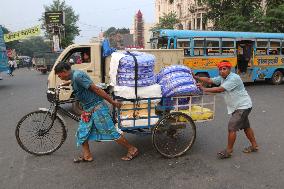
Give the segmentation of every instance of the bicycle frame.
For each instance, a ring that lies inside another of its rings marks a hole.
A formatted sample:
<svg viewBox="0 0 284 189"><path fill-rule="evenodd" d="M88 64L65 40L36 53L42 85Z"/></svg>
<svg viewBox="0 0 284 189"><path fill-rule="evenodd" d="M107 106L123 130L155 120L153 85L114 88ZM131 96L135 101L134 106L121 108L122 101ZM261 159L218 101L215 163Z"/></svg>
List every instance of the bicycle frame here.
<svg viewBox="0 0 284 189"><path fill-rule="evenodd" d="M51 113L51 119L52 121L47 129L44 130L41 134L43 135L47 133L51 129L53 125L55 120L58 113L58 111L62 113L72 119L78 122L80 121L80 117L76 115L62 107L61 106L62 104L66 104L75 102L76 101L75 99L71 99L63 101L59 101L59 96L61 88L62 89L67 89L69 88L65 88L59 87L54 90L56 91L48 91L51 93L55 95L55 100L51 104L44 119L42 123L43 125L46 118L47 115L48 117L48 113Z"/></svg>

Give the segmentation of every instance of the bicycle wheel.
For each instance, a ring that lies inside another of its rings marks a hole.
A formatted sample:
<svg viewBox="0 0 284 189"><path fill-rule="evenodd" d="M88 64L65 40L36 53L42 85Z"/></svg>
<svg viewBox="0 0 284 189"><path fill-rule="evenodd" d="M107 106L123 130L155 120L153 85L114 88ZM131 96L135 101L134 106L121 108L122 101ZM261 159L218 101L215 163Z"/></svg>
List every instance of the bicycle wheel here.
<svg viewBox="0 0 284 189"><path fill-rule="evenodd" d="M48 130L47 130L52 122L52 117L50 112L44 111L35 111L30 113L26 115L18 122L15 133L17 141L21 148L27 152L34 155L45 155L50 154L59 149L64 142L67 136L65 126L63 122L60 118L56 116L56 118L53 123L52 127Z"/></svg>
<svg viewBox="0 0 284 189"><path fill-rule="evenodd" d="M177 112L172 113L168 114L161 118L155 126L152 133L152 142L157 151L162 155L168 158L172 158L177 157L183 155L186 151L190 149L194 143L196 136L196 128L195 124L191 118L187 115L183 113Z"/></svg>

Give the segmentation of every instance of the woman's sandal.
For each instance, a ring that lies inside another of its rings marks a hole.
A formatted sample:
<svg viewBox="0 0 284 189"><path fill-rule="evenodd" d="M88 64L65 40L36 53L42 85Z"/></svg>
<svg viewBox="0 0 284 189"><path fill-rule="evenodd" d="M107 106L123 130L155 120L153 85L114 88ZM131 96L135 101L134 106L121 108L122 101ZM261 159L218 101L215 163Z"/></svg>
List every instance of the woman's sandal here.
<svg viewBox="0 0 284 189"><path fill-rule="evenodd" d="M225 150L218 152L218 154L217 155L219 159L223 159L230 158L232 155L232 151L231 153L229 152L225 149Z"/></svg>
<svg viewBox="0 0 284 189"><path fill-rule="evenodd" d="M258 147L249 146L245 148L244 148L243 152L246 153L257 152L259 150Z"/></svg>
<svg viewBox="0 0 284 189"><path fill-rule="evenodd" d="M86 158L79 156L81 157L75 158L74 158L73 162L76 163L87 162L91 162L94 160L92 159L84 159Z"/></svg>
<svg viewBox="0 0 284 189"><path fill-rule="evenodd" d="M121 159L125 161L129 161L138 156L138 150L137 150L133 153L128 152L126 156L122 157Z"/></svg>

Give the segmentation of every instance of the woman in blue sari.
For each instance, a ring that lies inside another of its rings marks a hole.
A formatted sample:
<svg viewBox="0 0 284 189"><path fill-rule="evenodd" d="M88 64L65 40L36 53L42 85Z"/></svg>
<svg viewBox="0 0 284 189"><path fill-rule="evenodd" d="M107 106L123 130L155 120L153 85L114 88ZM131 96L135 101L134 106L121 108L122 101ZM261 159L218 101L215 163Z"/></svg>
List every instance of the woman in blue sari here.
<svg viewBox="0 0 284 189"><path fill-rule="evenodd" d="M104 91L95 85L93 82L85 72L77 70L72 70L69 64L63 62L56 65L55 69L55 73L61 80L68 81L61 85L72 85L75 97L78 99L84 111L82 115L76 135L77 143L77 147L82 145L83 155L73 160L75 163L80 162L88 162L93 161L93 158L89 148L88 140L99 141L110 141L114 140L119 144L125 147L128 151L126 155L121 160L131 160L138 155L138 149L129 143L122 134L121 130L118 129L113 122L109 109L105 101L107 101L115 107L119 108L121 107L121 103L114 100Z"/></svg>

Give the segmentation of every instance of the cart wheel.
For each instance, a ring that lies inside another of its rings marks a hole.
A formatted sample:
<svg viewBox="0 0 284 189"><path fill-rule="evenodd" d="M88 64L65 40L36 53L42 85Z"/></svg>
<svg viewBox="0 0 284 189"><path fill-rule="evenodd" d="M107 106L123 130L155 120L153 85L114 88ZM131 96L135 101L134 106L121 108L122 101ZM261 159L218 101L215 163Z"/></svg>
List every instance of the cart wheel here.
<svg viewBox="0 0 284 189"><path fill-rule="evenodd" d="M168 158L172 158L177 157L183 155L186 151L190 149L194 143L196 136L196 128L195 124L191 118L187 115L183 113L178 112L174 112L164 116L164 117L160 119L154 128L152 134L152 141L154 146L159 153Z"/></svg>

